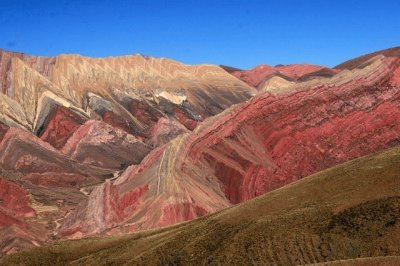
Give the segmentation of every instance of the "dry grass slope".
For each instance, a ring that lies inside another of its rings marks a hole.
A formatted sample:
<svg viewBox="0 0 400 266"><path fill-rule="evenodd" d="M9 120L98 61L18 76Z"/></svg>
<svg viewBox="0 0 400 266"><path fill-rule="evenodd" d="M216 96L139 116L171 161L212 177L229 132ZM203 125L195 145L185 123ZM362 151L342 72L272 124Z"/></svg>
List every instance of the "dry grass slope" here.
<svg viewBox="0 0 400 266"><path fill-rule="evenodd" d="M250 201L200 219L167 228L123 236L91 238L74 241L66 241L5 257L1 265L169 265L292 265L330 262L322 265L377 265L395 265L400 258L386 256L400 256L400 175L400 148L394 148L383 153L354 160L313 175Z"/></svg>
<svg viewBox="0 0 400 266"><path fill-rule="evenodd" d="M400 265L400 256L386 256L382 257L375 257L361 258L344 260L340 260L329 262L314 264L310 264L313 266L396 266Z"/></svg>

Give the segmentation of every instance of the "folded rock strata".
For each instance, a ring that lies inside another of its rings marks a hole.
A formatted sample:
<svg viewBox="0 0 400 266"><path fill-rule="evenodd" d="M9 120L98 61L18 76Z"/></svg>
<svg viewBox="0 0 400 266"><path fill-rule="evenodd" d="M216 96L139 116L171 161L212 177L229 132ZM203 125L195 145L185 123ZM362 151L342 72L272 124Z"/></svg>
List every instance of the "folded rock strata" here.
<svg viewBox="0 0 400 266"><path fill-rule="evenodd" d="M345 69L331 77L313 79L298 83L273 96L267 92L205 120L193 132L181 136L153 151L137 166L130 167L114 180L104 183L93 191L87 201L66 218L60 229L62 237L73 237L104 232L111 234L157 227L191 219L252 198L337 164L400 144L400 58L380 54L371 58L359 68ZM91 212L95 205L96 213Z"/></svg>
<svg viewBox="0 0 400 266"><path fill-rule="evenodd" d="M0 232L0 256L47 242L60 236L60 227L68 213L85 203L87 197L101 198L97 192L105 188L104 194L112 198L116 193L110 185L120 172L138 167L150 151L167 143L178 136L190 132L204 119L220 112L234 104L247 100L255 94L255 90L217 66L209 65L189 66L166 58L154 58L138 55L102 58L89 58L77 55L62 55L54 57L33 56L0 50L0 183ZM135 203L135 198L141 196L148 189L144 186L136 192L128 193L118 206L134 210L129 205ZM110 218L103 227L98 222L98 232L114 223L115 217L126 217L119 211L114 214L110 209ZM177 207L180 216L198 217L201 211L192 211L188 205L185 211ZM99 207L92 204L90 217L95 217ZM168 224L171 217L165 216L160 223ZM14 193L20 200L7 197L7 193Z"/></svg>

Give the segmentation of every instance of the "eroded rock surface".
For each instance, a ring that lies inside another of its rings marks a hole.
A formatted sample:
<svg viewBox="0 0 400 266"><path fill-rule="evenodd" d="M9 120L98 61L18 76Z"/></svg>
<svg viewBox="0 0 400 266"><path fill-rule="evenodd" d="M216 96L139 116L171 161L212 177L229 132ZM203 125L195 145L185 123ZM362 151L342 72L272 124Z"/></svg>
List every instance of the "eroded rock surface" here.
<svg viewBox="0 0 400 266"><path fill-rule="evenodd" d="M112 234L162 226L195 218L255 197L337 164L400 144L400 88L398 83L400 63L400 58L377 55L358 68L342 71L331 77L312 79L297 83L274 95L263 93L248 101L228 109L221 113L202 122L193 132L181 136L153 151L137 166L130 167L115 179L103 184L94 191L85 203L67 217L61 227L60 233L65 237L73 237L104 232ZM90 212L93 206L97 206L96 213Z"/></svg>

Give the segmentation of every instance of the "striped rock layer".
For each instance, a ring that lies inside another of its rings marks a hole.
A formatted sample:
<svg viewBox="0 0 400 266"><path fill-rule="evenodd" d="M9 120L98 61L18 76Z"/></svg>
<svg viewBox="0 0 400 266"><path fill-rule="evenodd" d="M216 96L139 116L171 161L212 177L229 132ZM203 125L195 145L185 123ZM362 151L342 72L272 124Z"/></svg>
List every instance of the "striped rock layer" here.
<svg viewBox="0 0 400 266"><path fill-rule="evenodd" d="M114 179L99 186L91 194L85 203L67 216L60 227L59 234L63 237L78 237L102 232L112 234L158 227L192 219L252 198L343 162L400 144L400 57L378 54L360 63L358 68L344 69L331 77L304 80L274 95L263 93L244 103L234 106L215 116L206 119L191 133L184 134L152 151L139 165L131 166Z"/></svg>
<svg viewBox="0 0 400 266"><path fill-rule="evenodd" d="M217 66L211 65L190 66L164 58L154 58L138 55L102 58L90 58L77 55L62 55L54 57L41 57L0 50L0 256L57 239L66 214L70 213L90 197L99 197L98 191L121 173L140 164L149 153L178 136L190 132L203 120L224 110L232 105L247 100L255 94L255 90ZM144 186L137 194L133 192L124 198L122 206L127 206L147 190ZM91 216L95 217L97 206L92 206ZM201 212L195 212L191 217L197 217ZM170 223L170 218L165 218L165 224Z"/></svg>

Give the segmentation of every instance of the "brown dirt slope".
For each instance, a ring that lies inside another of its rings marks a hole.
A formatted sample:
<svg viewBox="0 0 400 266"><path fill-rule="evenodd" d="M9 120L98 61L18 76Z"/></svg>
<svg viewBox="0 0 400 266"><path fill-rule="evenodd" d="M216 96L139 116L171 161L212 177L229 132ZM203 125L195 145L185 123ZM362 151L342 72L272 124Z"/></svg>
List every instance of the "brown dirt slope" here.
<svg viewBox="0 0 400 266"><path fill-rule="evenodd" d="M400 146L382 153L357 159L318 173L249 201L225 210L193 221L162 229L121 236L90 238L74 241L66 241L5 257L1 265L124 265L277 265L289 265L308 264L361 258L395 256L400 255L400 166ZM361 265L356 262L347 261L352 265ZM392 259L379 258L384 262Z"/></svg>
<svg viewBox="0 0 400 266"><path fill-rule="evenodd" d="M318 266L396 266L400 265L400 256L385 256L383 257L375 257L361 258L344 260L340 260L322 263L315 264L311 264L309 265Z"/></svg>

